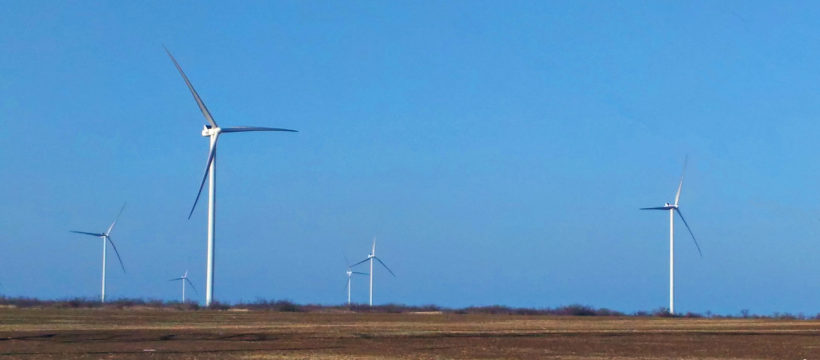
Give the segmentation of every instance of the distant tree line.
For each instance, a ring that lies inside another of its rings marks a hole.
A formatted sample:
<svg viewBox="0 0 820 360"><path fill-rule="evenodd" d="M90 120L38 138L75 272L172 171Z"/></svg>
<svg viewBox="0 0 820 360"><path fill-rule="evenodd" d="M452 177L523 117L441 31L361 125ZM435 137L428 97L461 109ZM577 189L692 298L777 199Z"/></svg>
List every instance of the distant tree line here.
<svg viewBox="0 0 820 360"><path fill-rule="evenodd" d="M352 312L357 313L436 313L460 315L473 314L531 316L586 316L609 317L653 317L676 318L739 318L801 320L820 320L820 313L813 315L782 313L776 312L770 315L754 315L747 309L743 309L736 315L719 315L709 312L702 314L692 312L681 314L670 315L665 307L649 311L639 311L631 314L605 308L595 308L590 306L575 304L551 308L523 308L498 305L484 306L474 306L463 308L447 308L434 305L415 306L398 304L390 304L371 306L364 304L336 305L299 304L286 300L274 300L260 299L250 302L243 301L233 304L215 302L208 308L193 302L168 301L148 299L118 299L102 303L98 299L84 298L77 298L50 300L22 297L10 297L0 296L0 308L66 308L134 309L145 308L188 310L193 311L230 310L289 312L338 313Z"/></svg>

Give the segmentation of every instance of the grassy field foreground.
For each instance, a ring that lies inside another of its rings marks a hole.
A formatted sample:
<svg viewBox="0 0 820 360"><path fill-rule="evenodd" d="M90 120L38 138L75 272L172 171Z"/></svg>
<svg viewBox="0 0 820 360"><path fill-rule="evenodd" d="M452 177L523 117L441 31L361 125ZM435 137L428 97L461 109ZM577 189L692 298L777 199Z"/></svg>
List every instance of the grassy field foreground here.
<svg viewBox="0 0 820 360"><path fill-rule="evenodd" d="M290 313L259 311L182 311L167 309L24 309L0 308L0 358L45 359L155 358L162 359L534 359L820 359L820 321L811 320L656 318L620 317L567 317L500 315L468 315L425 313L386 314L362 313Z"/></svg>

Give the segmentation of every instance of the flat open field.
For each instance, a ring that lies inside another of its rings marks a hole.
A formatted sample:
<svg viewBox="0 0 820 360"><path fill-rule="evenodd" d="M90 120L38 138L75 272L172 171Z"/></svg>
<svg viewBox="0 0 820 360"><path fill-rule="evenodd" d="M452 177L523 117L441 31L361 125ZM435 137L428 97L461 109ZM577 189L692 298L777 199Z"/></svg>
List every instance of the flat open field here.
<svg viewBox="0 0 820 360"><path fill-rule="evenodd" d="M28 359L107 358L212 359L534 359L820 359L820 321L747 320L587 317L557 317L500 315L300 313L213 311L66 309L0 309L0 358Z"/></svg>

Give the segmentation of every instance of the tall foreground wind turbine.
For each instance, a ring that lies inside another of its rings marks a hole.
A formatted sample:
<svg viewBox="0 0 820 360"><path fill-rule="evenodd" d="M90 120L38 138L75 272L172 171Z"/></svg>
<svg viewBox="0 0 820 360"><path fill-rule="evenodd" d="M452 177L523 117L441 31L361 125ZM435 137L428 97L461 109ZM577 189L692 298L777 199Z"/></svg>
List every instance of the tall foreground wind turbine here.
<svg viewBox="0 0 820 360"><path fill-rule="evenodd" d="M106 270L106 253L107 243L110 243L115 252L116 255L123 271L125 274L125 269L123 263L116 247L110 236L117 222L125 207L125 203L115 219L109 227L104 233L96 233L77 231L70 231L70 232L98 237L102 239L103 250L102 263L102 269L101 302L105 303Z"/></svg>
<svg viewBox="0 0 820 360"><path fill-rule="evenodd" d="M192 282L190 280L188 276L188 271L186 270L184 274L181 277L172 279L168 280L170 281L181 281L182 287L182 302L184 305L185 301L185 292L186 282L190 285L195 292L197 292L196 288Z"/></svg>
<svg viewBox="0 0 820 360"><path fill-rule="evenodd" d="M702 253L698 243L692 231L681 212L679 206L679 201L688 158L686 156L684 164L683 170L675 197L674 203L671 204L667 202L663 207L657 207L641 208L640 210L669 210L670 228L670 266L669 279L670 283L669 298L669 313L674 315L674 216L676 212L680 217L686 227L692 238L700 256L702 257Z"/></svg>
<svg viewBox="0 0 820 360"><path fill-rule="evenodd" d="M279 128L259 127L240 127L220 128L217 124L187 77L178 63L166 47L166 51L185 82L200 110L207 121L202 131L202 137L210 137L210 148L206 166L205 173L202 180L194 203L188 217L190 219L199 199L206 180L210 177L208 196L209 200L208 211L208 232L207 255L206 284L206 307L211 304L213 296L213 279L215 251L214 247L215 235L215 159L217 142L220 134L227 133L245 132L254 131L275 131L296 132L296 130Z"/></svg>
<svg viewBox="0 0 820 360"><path fill-rule="evenodd" d="M395 275L380 258L376 257L375 253L376 241L374 237L372 246L372 250L367 258L351 266L355 266L363 263L369 261L370 270L369 273L370 277L369 296L369 306L373 306L373 284L374 264L374 260L379 262L383 267L389 271L391 275L395 277Z"/></svg>

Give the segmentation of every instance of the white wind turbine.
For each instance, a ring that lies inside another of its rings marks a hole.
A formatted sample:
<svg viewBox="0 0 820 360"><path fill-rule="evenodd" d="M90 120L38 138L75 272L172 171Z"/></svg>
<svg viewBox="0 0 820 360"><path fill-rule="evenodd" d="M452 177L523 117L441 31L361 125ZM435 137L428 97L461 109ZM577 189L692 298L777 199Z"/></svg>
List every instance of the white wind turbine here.
<svg viewBox="0 0 820 360"><path fill-rule="evenodd" d="M181 277L172 279L168 280L170 281L181 281L182 287L182 302L184 305L185 301L185 292L186 282L190 285L195 292L198 293L195 286L194 285L190 280L188 276L188 271L186 270L184 274Z"/></svg>
<svg viewBox="0 0 820 360"><path fill-rule="evenodd" d="M685 174L688 158L686 156L683 169L673 205L667 202L663 207L657 207L641 208L640 210L669 210L670 228L670 266L669 279L670 283L669 298L669 313L674 315L674 216L676 212L680 217L686 227L692 238L700 256L702 257L702 253L698 243L692 231L681 212L678 204L681 192L683 179Z"/></svg>
<svg viewBox="0 0 820 360"><path fill-rule="evenodd" d="M200 110L207 121L202 131L202 137L210 137L210 148L204 175L194 202L188 217L190 219L203 189L206 179L210 178L208 196L209 200L208 211L208 231L207 254L206 283L206 294L205 305L210 306L213 296L213 280L215 251L214 247L215 229L215 189L216 185L215 176L215 164L216 148L219 135L225 133L247 132L252 131L275 131L296 132L296 130L279 128L261 127L240 127L220 128L217 124L180 66L167 48L166 51L176 67L194 98Z"/></svg>
<svg viewBox="0 0 820 360"><path fill-rule="evenodd" d="M347 276L346 288L347 292L347 301L348 307L351 303L351 281L352 275L369 275L366 273L354 271L353 272L351 264L347 266L346 274ZM346 264L350 264L349 263L345 257Z"/></svg>
<svg viewBox="0 0 820 360"><path fill-rule="evenodd" d="M101 302L105 303L106 270L106 255L107 243L110 243L115 252L116 255L123 271L125 274L125 269L122 260L114 243L111 239L110 235L125 207L125 203L115 219L109 227L104 233L96 233L77 231L70 231L70 232L98 237L102 239L103 250L102 263L102 269Z"/></svg>
<svg viewBox="0 0 820 360"><path fill-rule="evenodd" d="M373 304L373 284L374 264L374 260L378 261L383 267L389 271L391 275L395 277L395 275L383 261L375 255L376 239L374 238L372 246L372 250L367 258L355 264L351 265L351 267L361 264L368 261L370 262L369 267L370 265L369 277L370 275L369 298L369 305L372 306Z"/></svg>

